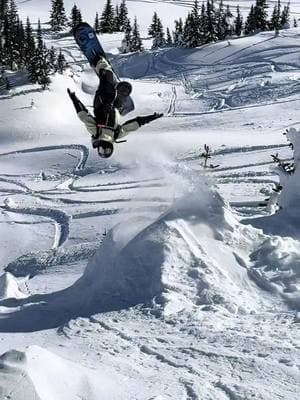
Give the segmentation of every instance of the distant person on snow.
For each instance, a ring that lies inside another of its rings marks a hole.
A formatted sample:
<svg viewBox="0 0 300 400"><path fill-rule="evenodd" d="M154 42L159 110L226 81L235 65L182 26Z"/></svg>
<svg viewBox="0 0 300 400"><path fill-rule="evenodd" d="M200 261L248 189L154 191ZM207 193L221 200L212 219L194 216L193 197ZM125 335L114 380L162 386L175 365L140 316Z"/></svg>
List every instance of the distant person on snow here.
<svg viewBox="0 0 300 400"><path fill-rule="evenodd" d="M113 75L111 67L105 58L101 58L98 62L95 68L100 80L98 88L95 94L93 105L94 113L94 117L90 114L86 108L73 92L67 89L69 95L74 105L76 111L79 118L85 125L92 138L92 143L93 147L98 149L98 154L102 157L106 158L112 155L115 143L131 132L136 130L143 125L148 123L163 116L163 114L156 113L145 116L139 116L120 125L120 111L125 97L130 95L131 89L131 85L126 82L122 82L115 87L113 80Z"/></svg>

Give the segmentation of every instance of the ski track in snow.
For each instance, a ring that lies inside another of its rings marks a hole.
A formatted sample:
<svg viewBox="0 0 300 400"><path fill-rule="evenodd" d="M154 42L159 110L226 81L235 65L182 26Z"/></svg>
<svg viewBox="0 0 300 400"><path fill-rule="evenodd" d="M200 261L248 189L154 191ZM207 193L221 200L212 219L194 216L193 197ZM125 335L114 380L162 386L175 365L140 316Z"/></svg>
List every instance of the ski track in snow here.
<svg viewBox="0 0 300 400"><path fill-rule="evenodd" d="M68 145L57 145L31 148L18 150L4 153L0 153L0 157L18 154L36 153L41 152L56 150L66 150L64 149L72 150L72 149L81 151L80 152L80 158L76 166L75 167L75 171L79 171L83 170L86 164L89 154L89 149L85 146L83 145L72 144Z"/></svg>
<svg viewBox="0 0 300 400"><path fill-rule="evenodd" d="M55 222L55 235L54 239L53 248L60 247L68 239L69 231L69 225L70 217L67 216L65 212L58 210L36 207L26 207L18 206L2 205L1 209L12 213L28 215L39 216L51 219Z"/></svg>

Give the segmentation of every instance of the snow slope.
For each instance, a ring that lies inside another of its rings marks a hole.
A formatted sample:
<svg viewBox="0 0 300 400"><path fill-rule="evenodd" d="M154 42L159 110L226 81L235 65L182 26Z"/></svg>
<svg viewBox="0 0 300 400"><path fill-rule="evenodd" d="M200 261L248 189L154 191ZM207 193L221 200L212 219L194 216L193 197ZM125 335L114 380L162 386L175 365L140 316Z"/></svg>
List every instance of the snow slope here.
<svg viewBox="0 0 300 400"><path fill-rule="evenodd" d="M135 115L162 110L166 116L128 137L127 143L118 145L112 159L102 161L91 148L90 140L65 94L68 86L89 106L98 82L70 36L47 39L48 43L62 48L71 63L65 76L55 76L48 92L41 92L38 87L24 84L24 77L15 76L16 87L0 96L1 173L0 208L1 264L0 299L0 393L3 398L22 399L166 399L294 399L299 393L299 240L295 209L288 220L282 213L272 215L265 201L280 178L270 155L278 152L283 159L291 159L292 153L282 133L287 127L297 127L299 102L299 29L283 31L277 38L270 33L213 44L194 50L168 49L136 55L115 55L122 36L107 34L104 38L106 50L115 54L113 60L121 75L132 80L136 105ZM205 143L213 149L210 162L218 168L204 170L202 153ZM141 15L155 3L129 2ZM31 1L19 5L26 13L37 11L37 3ZM160 6L185 12L187 8L165 2ZM40 10L46 15L46 2L39 2ZM284 231L276 230L275 218ZM283 193L282 205L289 202Z"/></svg>

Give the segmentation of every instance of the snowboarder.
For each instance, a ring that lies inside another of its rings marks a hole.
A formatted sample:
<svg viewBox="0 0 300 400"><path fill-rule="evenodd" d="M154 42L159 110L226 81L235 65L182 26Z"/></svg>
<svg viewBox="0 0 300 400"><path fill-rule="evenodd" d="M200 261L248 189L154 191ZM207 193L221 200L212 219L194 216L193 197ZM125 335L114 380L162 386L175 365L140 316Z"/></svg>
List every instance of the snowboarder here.
<svg viewBox="0 0 300 400"><path fill-rule="evenodd" d="M98 89L95 94L93 106L94 112L94 116L91 115L86 108L73 92L68 89L68 93L74 105L76 111L79 118L85 125L92 138L92 146L97 149L100 156L106 158L112 155L114 148L114 143L116 143L130 132L136 130L143 125L148 123L163 116L163 114L156 113L145 116L139 116L120 125L120 114L119 110L122 106L123 100L131 93L131 85L126 82L121 82L115 87L113 79L113 73L110 65L103 56L98 62L95 69L100 80Z"/></svg>

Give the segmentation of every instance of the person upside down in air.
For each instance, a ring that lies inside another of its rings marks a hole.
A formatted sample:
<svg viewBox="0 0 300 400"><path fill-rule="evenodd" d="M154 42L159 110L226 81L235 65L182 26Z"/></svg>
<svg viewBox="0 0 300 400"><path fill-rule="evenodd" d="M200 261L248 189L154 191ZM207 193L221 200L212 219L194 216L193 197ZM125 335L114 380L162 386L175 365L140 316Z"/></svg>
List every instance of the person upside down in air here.
<svg viewBox="0 0 300 400"><path fill-rule="evenodd" d="M94 116L91 115L83 104L70 89L66 89L72 101L79 119L85 124L86 128L92 137L92 144L93 148L97 148L99 156L107 158L112 155L114 148L114 144L131 132L136 130L143 125L162 117L164 115L159 113L154 113L150 115L143 116L139 116L120 125L120 111L123 106L127 96L131 94L131 85L127 82L120 82L115 88L113 73L110 65L105 58L101 58L98 62L95 68L97 74L100 80L98 88L95 94L93 104Z"/></svg>

